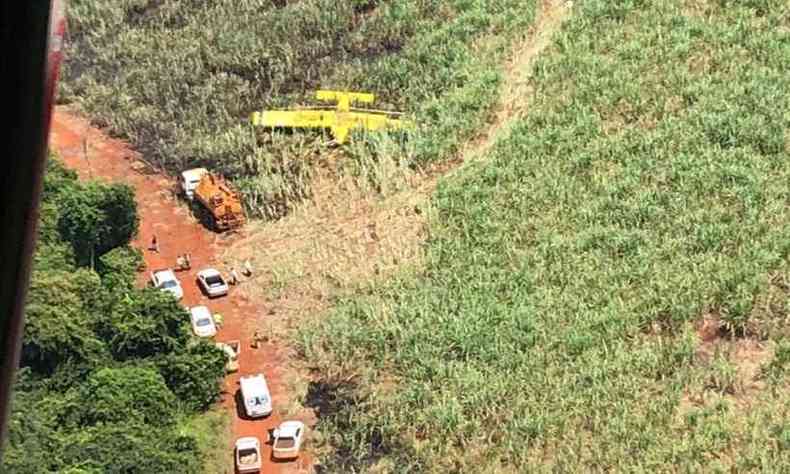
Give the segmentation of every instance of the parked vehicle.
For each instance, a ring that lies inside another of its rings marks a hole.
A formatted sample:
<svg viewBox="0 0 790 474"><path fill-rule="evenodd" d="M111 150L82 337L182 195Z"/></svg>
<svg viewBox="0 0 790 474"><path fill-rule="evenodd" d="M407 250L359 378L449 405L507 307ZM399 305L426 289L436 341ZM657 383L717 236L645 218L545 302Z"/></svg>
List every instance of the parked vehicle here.
<svg viewBox="0 0 790 474"><path fill-rule="evenodd" d="M154 288L170 292L179 300L183 297L183 290L180 283L175 274L171 269L162 269L151 272L151 282Z"/></svg>
<svg viewBox="0 0 790 474"><path fill-rule="evenodd" d="M241 394L245 411L248 417L257 418L266 416L272 413L272 403L270 393L265 379L263 374L248 376L242 376L240 380Z"/></svg>
<svg viewBox="0 0 790 474"><path fill-rule="evenodd" d="M228 294L229 288L228 284L220 272L212 268L208 268L198 272L197 277L199 284L205 293L210 297L216 297L226 295Z"/></svg>
<svg viewBox="0 0 790 474"><path fill-rule="evenodd" d="M211 224L218 232L237 228L243 226L246 221L241 195L221 176L208 171L202 168L183 171L179 179L183 191L189 200L194 199L209 212Z"/></svg>
<svg viewBox="0 0 790 474"><path fill-rule="evenodd" d="M254 437L244 437L238 439L235 444L235 453L237 472L242 473L246 473L259 472L261 468L261 456L260 443L258 439Z"/></svg>
<svg viewBox="0 0 790 474"><path fill-rule="evenodd" d="M191 201L194 199L194 192L203 177L208 174L208 170L204 168L196 168L194 169L186 170L179 175L178 180L179 186L187 199Z"/></svg>
<svg viewBox="0 0 790 474"><path fill-rule="evenodd" d="M226 373L233 373L239 371L239 357L241 349L240 341L236 340L223 343L218 341L215 346L225 353L227 360L225 367Z"/></svg>
<svg viewBox="0 0 790 474"><path fill-rule="evenodd" d="M190 317L193 331L197 337L212 337L216 335L216 326L210 311L206 306L195 306L190 309Z"/></svg>
<svg viewBox="0 0 790 474"><path fill-rule="evenodd" d="M298 457L302 443L305 427L303 423L299 421L285 421L279 425L279 427L274 430L273 435L274 439L273 444L272 457L276 459L290 459Z"/></svg>

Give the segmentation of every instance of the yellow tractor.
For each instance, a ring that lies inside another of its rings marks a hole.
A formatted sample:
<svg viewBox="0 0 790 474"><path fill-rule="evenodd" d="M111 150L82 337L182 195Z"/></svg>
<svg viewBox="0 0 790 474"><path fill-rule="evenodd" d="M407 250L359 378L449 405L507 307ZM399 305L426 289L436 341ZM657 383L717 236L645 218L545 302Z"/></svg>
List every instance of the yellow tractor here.
<svg viewBox="0 0 790 474"><path fill-rule="evenodd" d="M341 144L346 143L351 130L357 128L369 130L401 129L411 126L410 122L400 119L402 113L389 111L357 108L351 106L352 102L367 103L374 103L375 95L368 93L358 93L324 90L320 90L315 94L318 100L336 102L336 108L322 107L307 107L288 110L270 110L259 112L254 112L251 116L251 121L253 125L269 128L316 128L329 129L337 142Z"/></svg>

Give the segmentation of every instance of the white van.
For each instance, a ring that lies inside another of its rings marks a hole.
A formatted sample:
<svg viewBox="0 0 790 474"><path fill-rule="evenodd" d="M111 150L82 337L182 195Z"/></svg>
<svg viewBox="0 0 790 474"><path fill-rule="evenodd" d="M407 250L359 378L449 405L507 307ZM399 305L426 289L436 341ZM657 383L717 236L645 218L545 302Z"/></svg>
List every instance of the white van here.
<svg viewBox="0 0 790 474"><path fill-rule="evenodd" d="M178 180L181 188L187 199L192 200L194 195L194 192L204 175L208 174L208 170L204 168L197 168L188 170L182 172Z"/></svg>
<svg viewBox="0 0 790 474"><path fill-rule="evenodd" d="M272 403L271 398L267 384L263 374L256 374L258 375L244 376L240 377L241 394L247 416L254 418L266 416L272 412Z"/></svg>

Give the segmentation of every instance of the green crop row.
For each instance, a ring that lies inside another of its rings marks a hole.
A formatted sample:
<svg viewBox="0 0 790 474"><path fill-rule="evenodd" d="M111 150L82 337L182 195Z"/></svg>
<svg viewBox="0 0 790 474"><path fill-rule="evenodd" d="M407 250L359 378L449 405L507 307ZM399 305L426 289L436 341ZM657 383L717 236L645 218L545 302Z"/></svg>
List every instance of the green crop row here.
<svg viewBox="0 0 790 474"><path fill-rule="evenodd" d="M325 374L321 383L335 394L328 413L317 426L333 455L326 458L327 469L338 472L590 472L785 472L790 471L787 324L789 319L790 187L790 5L780 0L738 2L669 0L660 2L591 0L576 2L572 16L534 69L534 97L527 117L492 149L489 161L441 184L434 200L439 212L431 224L424 275L400 277L343 303L337 311L300 337L304 355ZM695 326L705 315L722 322L721 339L703 345Z"/></svg>

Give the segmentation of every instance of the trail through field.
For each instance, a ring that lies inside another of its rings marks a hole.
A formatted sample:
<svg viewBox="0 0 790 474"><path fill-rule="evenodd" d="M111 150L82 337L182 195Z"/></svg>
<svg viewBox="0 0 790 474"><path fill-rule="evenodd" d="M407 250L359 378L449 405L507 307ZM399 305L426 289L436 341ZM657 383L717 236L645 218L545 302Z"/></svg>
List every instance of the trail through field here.
<svg viewBox="0 0 790 474"><path fill-rule="evenodd" d="M275 463L270 460L269 431L281 421L278 408L290 399L282 382L282 349L270 343L262 344L259 349L252 349L250 345L254 331L252 322L265 319L266 308L249 300L234 287L228 296L210 300L201 292L196 282L196 272L210 266L224 272L229 271L216 257L238 236L230 235L221 236L207 230L192 217L187 207L174 196L175 181L154 173L140 160L140 156L125 143L108 137L84 120L59 108L54 115L49 147L60 155L68 167L76 170L81 178L125 183L133 187L136 195L141 222L139 235L133 242L134 246L143 250L147 271L139 274L139 285L146 285L149 270L175 267L177 255L191 253L192 269L176 273L184 289L183 306L205 305L214 313L222 314L225 322L218 332L217 341L239 340L241 344L240 371L226 378L221 404L231 413L233 437L230 443L243 436L257 436L262 443L264 463L262 473L287 473L306 472L311 462L307 457L288 463ZM253 421L240 416L235 399L240 375L246 375L264 372L272 395L275 412L266 419ZM233 472L233 447L231 443L227 447L227 472ZM154 234L160 246L159 253L151 252L148 248Z"/></svg>
<svg viewBox="0 0 790 474"><path fill-rule="evenodd" d="M384 177L378 180L386 185L396 183L391 190L373 192L354 177L337 175L330 170L322 170L312 186L313 198L279 221L252 223L246 237L235 241L225 251L224 260L230 264L237 264L249 258L260 271L242 290L251 300L264 301L275 318L265 317L258 322L273 338L287 337L293 329L328 309L334 299L397 272L420 268L423 256L421 246L426 238L426 225L431 212L430 198L440 180L458 172L470 163L482 160L498 138L508 133L512 124L526 113L532 93L530 83L533 64L570 12L569 2L547 0L542 2L534 26L514 47L504 70L505 75L499 100L492 113L492 121L459 154L456 159L435 166L421 173L414 173L396 165L378 170ZM309 368L295 366L297 358L288 355L291 393L306 393ZM320 405L313 408L316 416L321 416Z"/></svg>
<svg viewBox="0 0 790 474"><path fill-rule="evenodd" d="M526 114L533 91L530 83L534 63L540 54L550 43L553 37L569 14L572 2L564 0L543 0L533 29L521 41L516 43L512 49L512 53L504 69L505 75L498 103L495 109L493 120L481 135L467 144L461 153L461 163L445 175L454 174L469 164L485 158L489 150L498 139L509 134L512 124Z"/></svg>

